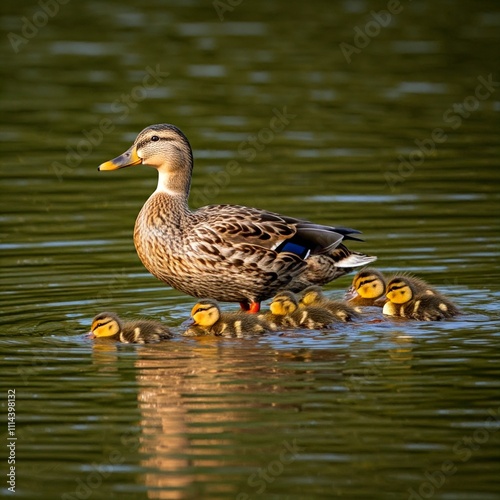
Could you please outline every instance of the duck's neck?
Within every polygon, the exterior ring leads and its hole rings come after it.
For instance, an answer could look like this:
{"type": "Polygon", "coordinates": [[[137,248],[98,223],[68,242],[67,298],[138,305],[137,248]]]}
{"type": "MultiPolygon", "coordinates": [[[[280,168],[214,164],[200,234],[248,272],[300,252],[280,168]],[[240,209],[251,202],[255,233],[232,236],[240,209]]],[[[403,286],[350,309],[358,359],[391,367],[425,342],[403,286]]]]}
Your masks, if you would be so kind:
{"type": "Polygon", "coordinates": [[[158,173],[158,183],[156,193],[160,193],[169,197],[175,198],[178,203],[187,205],[190,188],[190,177],[185,177],[181,175],[159,170],[158,173]]]}

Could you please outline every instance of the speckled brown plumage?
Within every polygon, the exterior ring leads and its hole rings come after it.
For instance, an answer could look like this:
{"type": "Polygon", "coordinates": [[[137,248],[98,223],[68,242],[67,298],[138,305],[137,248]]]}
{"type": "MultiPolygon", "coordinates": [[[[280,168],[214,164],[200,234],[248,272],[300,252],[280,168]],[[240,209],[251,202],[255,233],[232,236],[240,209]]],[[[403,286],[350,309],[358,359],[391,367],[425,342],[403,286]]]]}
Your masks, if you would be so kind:
{"type": "Polygon", "coordinates": [[[159,173],[158,187],[142,208],[135,224],[134,241],[139,257],[149,272],[172,287],[195,297],[209,297],[221,301],[255,304],[270,297],[281,289],[299,291],[312,284],[324,284],[351,271],[355,267],[369,263],[376,258],[348,250],[341,241],[355,238],[356,230],[325,226],[259,209],[235,205],[211,205],[190,212],[187,204],[193,165],[192,152],[188,141],[182,132],[172,125],[163,124],[148,127],[139,134],[131,148],[121,156],[100,166],[99,170],[111,170],[141,163],[156,167],[159,173]],[[293,243],[294,247],[282,247],[288,243],[293,243]],[[295,248],[303,249],[303,254],[296,252],[295,248]]]}

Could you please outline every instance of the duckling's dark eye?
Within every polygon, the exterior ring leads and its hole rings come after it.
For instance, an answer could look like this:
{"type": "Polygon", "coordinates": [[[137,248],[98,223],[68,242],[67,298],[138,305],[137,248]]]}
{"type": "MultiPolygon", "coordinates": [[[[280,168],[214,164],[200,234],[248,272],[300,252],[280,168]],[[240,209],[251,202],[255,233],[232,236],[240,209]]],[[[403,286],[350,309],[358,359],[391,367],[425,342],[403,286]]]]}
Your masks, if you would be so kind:
{"type": "Polygon", "coordinates": [[[154,135],[156,136],[152,136],[151,140],[155,142],[160,140],[159,136],[154,135]]]}

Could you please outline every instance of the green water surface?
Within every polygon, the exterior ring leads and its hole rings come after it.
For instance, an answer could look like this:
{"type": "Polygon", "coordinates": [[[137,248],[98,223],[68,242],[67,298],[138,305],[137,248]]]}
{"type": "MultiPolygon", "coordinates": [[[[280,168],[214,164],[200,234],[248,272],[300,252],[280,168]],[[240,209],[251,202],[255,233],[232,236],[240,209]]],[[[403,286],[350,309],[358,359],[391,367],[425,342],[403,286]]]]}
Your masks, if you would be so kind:
{"type": "MultiPolygon", "coordinates": [[[[7,499],[321,499],[326,498],[491,500],[500,498],[500,319],[499,300],[500,70],[500,5],[495,1],[321,1],[154,1],[24,2],[4,0],[1,9],[2,44],[0,137],[2,150],[1,203],[1,295],[0,490],[7,499]],[[180,337],[160,345],[96,345],[85,335],[95,314],[110,309],[125,317],[154,317],[177,329],[196,301],[160,283],[144,269],[134,250],[132,233],[135,217],[156,184],[156,171],[145,167],[98,173],[96,166],[126,150],[143,127],[164,122],[180,126],[191,142],[196,159],[190,204],[233,203],[255,206],[327,224],[349,226],[363,231],[364,242],[349,247],[378,257],[377,267],[387,272],[410,271],[431,282],[457,304],[464,314],[448,322],[424,323],[389,320],[372,311],[362,321],[327,331],[279,333],[248,339],[197,339],[180,337]],[[9,490],[8,472],[15,466],[15,494],[9,490]],[[8,427],[8,409],[15,409],[15,427],[8,427]]],[[[341,296],[353,278],[348,275],[329,285],[327,294],[341,296]]]]}

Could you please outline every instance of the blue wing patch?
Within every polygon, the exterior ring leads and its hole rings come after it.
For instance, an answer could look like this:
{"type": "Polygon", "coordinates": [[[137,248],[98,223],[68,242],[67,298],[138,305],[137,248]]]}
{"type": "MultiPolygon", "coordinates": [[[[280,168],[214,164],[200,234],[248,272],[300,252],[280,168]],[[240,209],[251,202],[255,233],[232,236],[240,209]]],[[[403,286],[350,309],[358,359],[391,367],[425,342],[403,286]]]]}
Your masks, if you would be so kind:
{"type": "Polygon", "coordinates": [[[310,249],[302,245],[289,241],[285,241],[276,248],[276,252],[287,252],[292,253],[302,258],[302,259],[306,259],[310,254],[310,249]]]}

